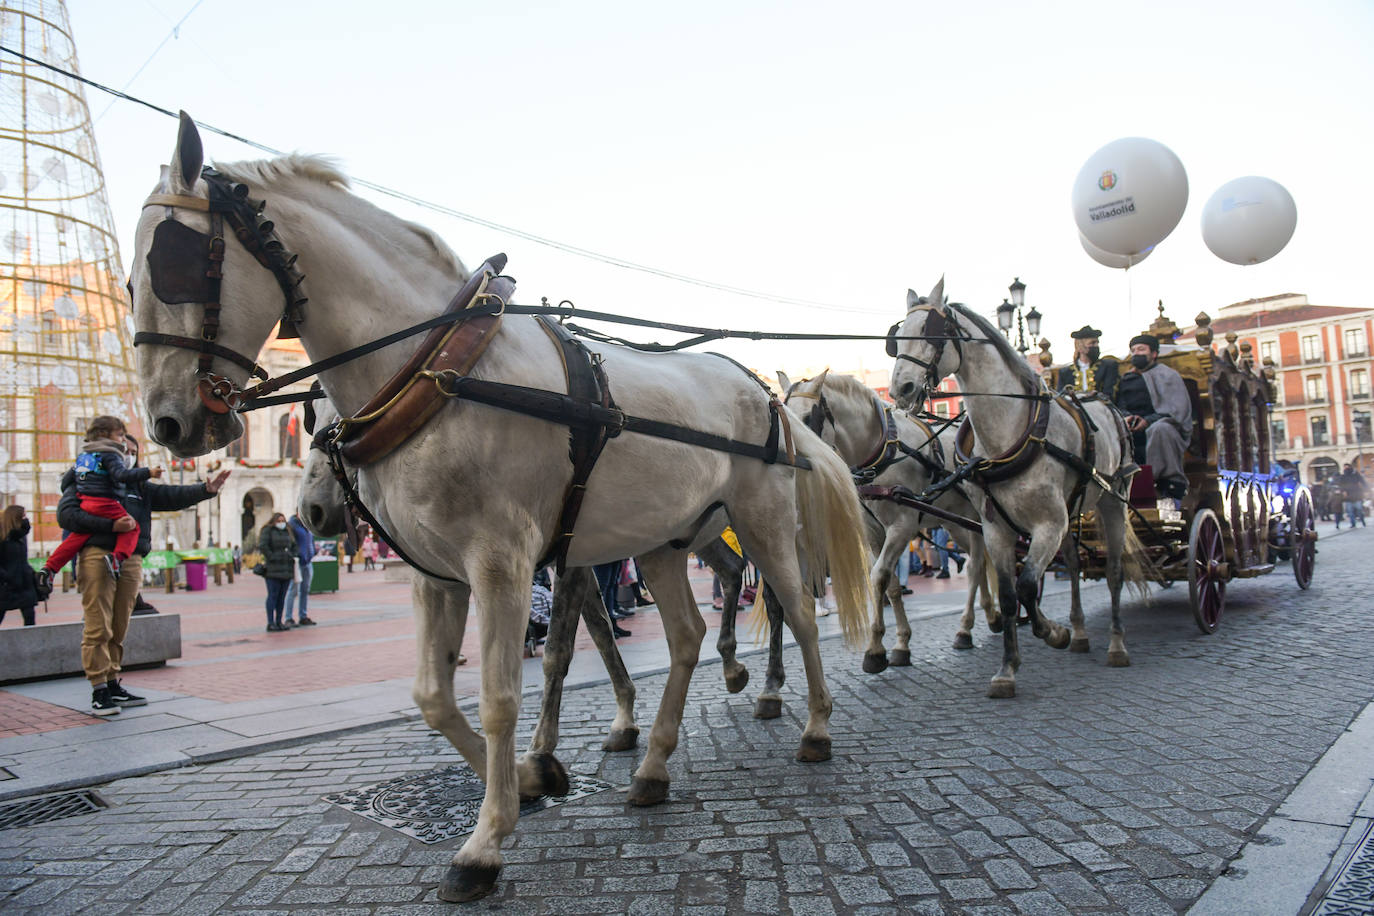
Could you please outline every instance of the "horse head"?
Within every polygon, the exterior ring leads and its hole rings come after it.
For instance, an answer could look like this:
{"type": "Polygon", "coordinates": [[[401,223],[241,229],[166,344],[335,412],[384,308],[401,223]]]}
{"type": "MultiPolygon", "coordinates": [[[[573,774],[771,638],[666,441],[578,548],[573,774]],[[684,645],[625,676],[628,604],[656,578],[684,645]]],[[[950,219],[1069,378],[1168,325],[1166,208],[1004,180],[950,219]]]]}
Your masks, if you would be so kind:
{"type": "Polygon", "coordinates": [[[259,204],[247,199],[246,187],[227,182],[211,169],[203,169],[202,143],[193,122],[183,111],[171,164],[163,167],[160,182],[145,202],[136,233],[129,286],[133,301],[138,374],[153,438],[179,456],[199,456],[229,443],[243,435],[244,425],[234,408],[251,375],[267,376],[255,362],[275,323],[304,300],[294,288],[298,277],[269,223],[258,216],[259,204]],[[288,283],[292,284],[284,313],[282,303],[288,283]]]}
{"type": "Polygon", "coordinates": [[[790,383],[785,373],[778,372],[779,380],[783,387],[785,404],[791,407],[804,418],[806,426],[829,446],[835,448],[836,436],[835,420],[825,396],[825,386],[829,371],[828,367],[815,377],[790,383]]]}
{"type": "Polygon", "coordinates": [[[328,399],[320,399],[315,402],[313,422],[307,422],[307,432],[313,435],[311,446],[305,460],[297,511],[298,516],[313,534],[323,537],[337,536],[345,533],[349,524],[344,491],[334,475],[320,437],[321,433],[339,419],[339,414],[328,399]]]}
{"type": "Polygon", "coordinates": [[[958,340],[960,336],[955,319],[945,300],[942,277],[926,298],[908,289],[906,317],[888,330],[887,353],[896,360],[889,385],[889,393],[903,409],[918,409],[944,378],[957,370],[960,361],[958,340]],[[956,342],[954,348],[946,345],[952,340],[956,342]]]}

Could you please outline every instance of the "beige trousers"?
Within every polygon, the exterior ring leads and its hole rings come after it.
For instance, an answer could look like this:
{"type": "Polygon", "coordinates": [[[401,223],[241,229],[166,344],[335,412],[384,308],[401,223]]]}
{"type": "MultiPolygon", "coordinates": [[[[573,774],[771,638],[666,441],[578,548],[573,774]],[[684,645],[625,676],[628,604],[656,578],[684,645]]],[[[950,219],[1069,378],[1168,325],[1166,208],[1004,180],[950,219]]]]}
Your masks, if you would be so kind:
{"type": "Polygon", "coordinates": [[[81,594],[84,618],[81,652],[83,669],[92,686],[97,687],[118,678],[121,668],[124,640],[141,583],[142,557],[133,555],[121,563],[119,582],[115,582],[109,573],[105,558],[110,552],[98,547],[86,547],[80,553],[77,565],[77,579],[81,594]]]}

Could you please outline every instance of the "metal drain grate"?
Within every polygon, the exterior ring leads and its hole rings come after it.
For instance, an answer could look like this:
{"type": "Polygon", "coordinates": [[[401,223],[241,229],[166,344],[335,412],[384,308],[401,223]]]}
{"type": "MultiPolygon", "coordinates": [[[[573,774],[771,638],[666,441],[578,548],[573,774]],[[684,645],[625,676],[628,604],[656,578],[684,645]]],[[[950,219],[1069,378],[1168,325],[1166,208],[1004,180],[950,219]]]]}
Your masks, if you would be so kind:
{"type": "Polygon", "coordinates": [[[104,809],[108,805],[93,792],[84,790],[26,799],[0,805],[0,830],[31,826],[85,814],[104,809]]]}
{"type": "Polygon", "coordinates": [[[1312,916],[1369,916],[1374,913],[1374,826],[1371,826],[1335,878],[1327,892],[1313,912],[1312,916]]]}
{"type": "MultiPolygon", "coordinates": [[[[324,796],[325,800],[361,816],[429,844],[466,836],[474,830],[486,786],[468,766],[460,765],[411,777],[404,777],[362,788],[324,796]]],[[[567,796],[541,798],[520,804],[521,816],[559,805],[611,788],[611,784],[595,779],[569,774],[571,789],[567,796]]]]}

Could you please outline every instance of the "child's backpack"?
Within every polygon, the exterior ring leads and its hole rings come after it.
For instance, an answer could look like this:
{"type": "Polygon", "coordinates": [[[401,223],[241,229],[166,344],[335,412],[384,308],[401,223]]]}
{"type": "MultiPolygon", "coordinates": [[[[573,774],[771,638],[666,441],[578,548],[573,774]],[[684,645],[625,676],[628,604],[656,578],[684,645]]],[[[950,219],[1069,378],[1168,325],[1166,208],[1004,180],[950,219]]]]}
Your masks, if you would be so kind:
{"type": "Polygon", "coordinates": [[[89,474],[106,474],[101,462],[101,455],[97,452],[84,452],[79,455],[75,465],[75,471],[78,482],[84,482],[89,474]]]}

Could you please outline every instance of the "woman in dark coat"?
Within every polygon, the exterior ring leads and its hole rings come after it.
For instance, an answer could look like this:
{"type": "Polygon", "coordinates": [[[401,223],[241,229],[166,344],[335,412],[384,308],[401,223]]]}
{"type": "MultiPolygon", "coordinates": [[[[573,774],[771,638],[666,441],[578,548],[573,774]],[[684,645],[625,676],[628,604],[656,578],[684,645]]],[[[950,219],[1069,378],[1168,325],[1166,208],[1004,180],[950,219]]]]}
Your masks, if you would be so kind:
{"type": "Polygon", "coordinates": [[[4,509],[0,516],[0,624],[8,610],[19,608],[25,626],[32,626],[36,624],[35,611],[39,598],[37,591],[35,572],[28,562],[27,536],[30,530],[30,523],[22,506],[13,505],[4,509]]]}
{"type": "Polygon", "coordinates": [[[294,564],[297,553],[296,540],[282,513],[276,513],[269,524],[259,532],[258,548],[263,557],[262,566],[267,589],[266,606],[268,632],[278,632],[286,629],[282,622],[286,593],[294,574],[294,564]]]}

